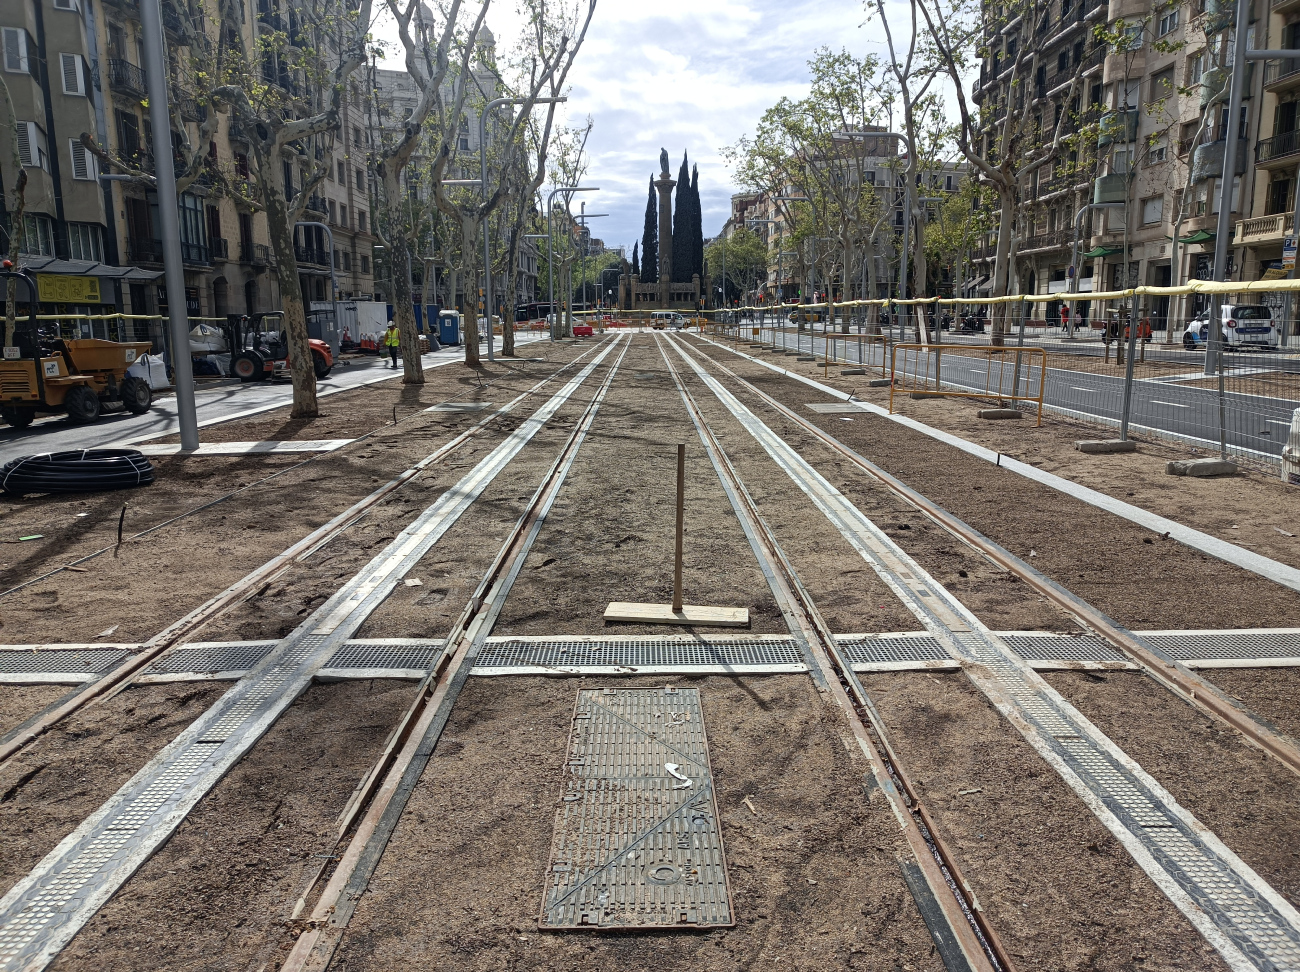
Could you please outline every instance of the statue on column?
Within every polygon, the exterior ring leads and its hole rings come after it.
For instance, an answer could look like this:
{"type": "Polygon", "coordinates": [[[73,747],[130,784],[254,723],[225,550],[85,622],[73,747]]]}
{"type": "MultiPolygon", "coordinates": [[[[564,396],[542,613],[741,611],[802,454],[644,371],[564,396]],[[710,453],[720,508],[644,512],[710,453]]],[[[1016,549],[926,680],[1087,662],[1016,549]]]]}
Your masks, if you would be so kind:
{"type": "Polygon", "coordinates": [[[669,157],[666,149],[661,149],[661,173],[665,176],[670,176],[669,157]]]}

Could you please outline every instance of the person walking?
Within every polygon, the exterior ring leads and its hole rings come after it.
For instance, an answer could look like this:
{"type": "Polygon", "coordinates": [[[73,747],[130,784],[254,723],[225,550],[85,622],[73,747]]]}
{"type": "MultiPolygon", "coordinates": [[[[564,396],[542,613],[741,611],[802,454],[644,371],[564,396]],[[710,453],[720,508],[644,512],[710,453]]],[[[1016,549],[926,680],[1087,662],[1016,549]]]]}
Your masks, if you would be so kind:
{"type": "Polygon", "coordinates": [[[395,322],[390,322],[384,336],[384,346],[391,359],[390,367],[394,368],[398,367],[397,361],[400,344],[399,334],[397,326],[395,322]]]}

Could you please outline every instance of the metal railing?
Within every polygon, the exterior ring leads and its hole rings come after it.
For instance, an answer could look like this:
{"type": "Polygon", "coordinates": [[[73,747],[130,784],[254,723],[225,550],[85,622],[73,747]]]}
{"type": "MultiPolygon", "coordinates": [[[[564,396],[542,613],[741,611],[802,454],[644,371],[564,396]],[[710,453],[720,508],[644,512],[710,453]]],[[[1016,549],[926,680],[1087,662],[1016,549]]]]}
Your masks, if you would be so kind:
{"type": "Polygon", "coordinates": [[[1295,75],[1300,75],[1300,52],[1297,52],[1298,56],[1294,58],[1272,60],[1265,62],[1264,77],[1264,82],[1266,86],[1283,81],[1295,75]]]}
{"type": "Polygon", "coordinates": [[[142,69],[123,59],[110,58],[108,62],[109,70],[109,83],[111,88],[137,94],[143,96],[147,95],[146,74],[142,69]]]}
{"type": "Polygon", "coordinates": [[[895,390],[906,392],[913,398],[932,396],[993,400],[1014,407],[1018,401],[1037,404],[1037,421],[1041,426],[1047,370],[1047,355],[1042,349],[1030,347],[976,347],[958,344],[894,344],[891,350],[889,412],[894,413],[895,390]],[[949,380],[944,380],[946,356],[949,380]],[[955,383],[951,378],[954,373],[959,377],[955,383]]]}
{"type": "Polygon", "coordinates": [[[295,259],[300,264],[327,267],[331,266],[331,255],[329,249],[303,245],[295,245],[295,259]]]}
{"type": "Polygon", "coordinates": [[[1256,145],[1256,163],[1263,163],[1293,155],[1300,151],[1300,131],[1291,131],[1276,135],[1266,139],[1259,140],[1256,145]]]}

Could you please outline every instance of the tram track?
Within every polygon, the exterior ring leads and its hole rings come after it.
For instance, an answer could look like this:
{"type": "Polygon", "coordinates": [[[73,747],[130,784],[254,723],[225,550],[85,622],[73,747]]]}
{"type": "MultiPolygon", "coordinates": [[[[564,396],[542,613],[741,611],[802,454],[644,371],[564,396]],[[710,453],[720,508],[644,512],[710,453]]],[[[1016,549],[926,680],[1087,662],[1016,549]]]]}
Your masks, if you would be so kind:
{"type": "Polygon", "coordinates": [[[0,899],[0,970],[36,970],[46,967],[68,941],[156,849],[311,683],[316,672],[387,598],[396,586],[618,346],[618,340],[603,342],[596,357],[462,478],[446,490],[387,547],[272,650],[261,662],[177,737],[0,899]]]}
{"type": "Polygon", "coordinates": [[[1234,970],[1276,970],[1300,968],[1300,915],[1297,910],[1035,672],[950,593],[693,358],[679,340],[667,342],[709,390],[924,625],[960,662],[967,677],[1113,834],[1142,869],[1234,970]]]}
{"type": "Polygon", "coordinates": [[[913,856],[903,863],[903,871],[946,967],[951,971],[1010,970],[1015,968],[961,871],[960,866],[936,827],[889,741],[886,727],[796,572],[771,531],[667,353],[664,337],[655,338],[679,393],[767,579],[792,635],[806,654],[815,684],[845,713],[854,741],[870,765],[875,784],[889,801],[913,856]]]}
{"type": "Polygon", "coordinates": [[[199,606],[150,639],[113,669],[81,685],[0,738],[0,767],[50,729],[72,715],[127,688],[135,678],[177,646],[284,574],[296,563],[302,563],[325,548],[384,502],[425,472],[443,462],[495,422],[513,413],[519,406],[599,347],[595,344],[498,409],[491,412],[422,459],[199,606]]]}

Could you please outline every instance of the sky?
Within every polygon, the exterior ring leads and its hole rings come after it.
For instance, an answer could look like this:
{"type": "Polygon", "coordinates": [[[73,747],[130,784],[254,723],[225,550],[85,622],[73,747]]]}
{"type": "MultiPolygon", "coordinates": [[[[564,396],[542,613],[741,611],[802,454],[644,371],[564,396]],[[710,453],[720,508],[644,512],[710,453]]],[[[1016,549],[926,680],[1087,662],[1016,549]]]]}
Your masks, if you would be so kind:
{"type": "MultiPolygon", "coordinates": [[[[600,187],[601,192],[584,194],[589,211],[610,214],[592,222],[592,233],[610,246],[625,245],[629,255],[642,230],[649,177],[657,172],[660,149],[666,147],[675,179],[684,150],[699,168],[705,238],[718,234],[728,215],[730,194],[738,190],[720,151],[753,130],[763,111],[783,96],[802,97],[809,87],[806,63],[819,46],[846,48],[857,56],[880,50],[878,25],[866,25],[862,0],[600,0],[584,46],[571,73],[566,123],[578,124],[590,115],[595,123],[587,145],[591,160],[585,184],[600,187]]],[[[494,0],[486,19],[502,50],[517,32],[512,0],[494,0]]],[[[394,57],[386,66],[401,69],[401,58],[394,57]]]]}

